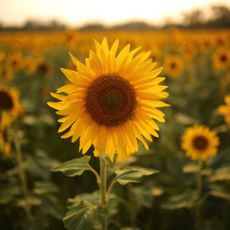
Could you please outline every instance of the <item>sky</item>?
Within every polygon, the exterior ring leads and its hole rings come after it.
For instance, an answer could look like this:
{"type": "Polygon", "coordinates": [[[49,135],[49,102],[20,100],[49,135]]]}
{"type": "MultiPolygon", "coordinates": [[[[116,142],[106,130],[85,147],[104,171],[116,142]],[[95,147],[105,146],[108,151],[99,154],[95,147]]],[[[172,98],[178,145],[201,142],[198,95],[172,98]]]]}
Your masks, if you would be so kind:
{"type": "Polygon", "coordinates": [[[213,4],[224,4],[230,6],[230,0],[0,0],[0,22],[9,25],[21,25],[28,19],[48,20],[57,19],[71,26],[80,26],[84,24],[94,22],[103,23],[106,25],[111,25],[128,21],[137,20],[135,21],[143,20],[152,23],[160,23],[167,18],[171,18],[177,21],[179,20],[182,12],[188,11],[194,8],[204,8],[213,4]]]}

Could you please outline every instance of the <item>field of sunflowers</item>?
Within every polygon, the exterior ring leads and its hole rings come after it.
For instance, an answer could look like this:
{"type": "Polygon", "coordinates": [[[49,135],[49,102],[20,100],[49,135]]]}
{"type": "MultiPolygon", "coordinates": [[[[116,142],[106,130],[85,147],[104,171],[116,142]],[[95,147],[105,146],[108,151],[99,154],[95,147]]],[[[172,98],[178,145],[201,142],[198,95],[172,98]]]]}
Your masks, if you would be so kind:
{"type": "Polygon", "coordinates": [[[230,49],[230,30],[186,30],[170,29],[159,31],[135,31],[130,32],[112,31],[81,32],[77,31],[53,32],[9,32],[0,34],[0,225],[2,230],[41,230],[45,229],[56,230],[62,229],[77,230],[97,229],[126,230],[191,230],[195,229],[214,230],[228,230],[230,225],[230,49]],[[87,89],[86,103],[82,106],[82,89],[87,85],[88,77],[97,72],[97,78],[87,89]],[[103,167],[107,169],[107,175],[103,173],[103,167]],[[61,132],[71,128],[66,134],[61,132]],[[87,119],[90,113],[91,119],[87,119]],[[95,102],[96,97],[100,98],[95,102]]]}

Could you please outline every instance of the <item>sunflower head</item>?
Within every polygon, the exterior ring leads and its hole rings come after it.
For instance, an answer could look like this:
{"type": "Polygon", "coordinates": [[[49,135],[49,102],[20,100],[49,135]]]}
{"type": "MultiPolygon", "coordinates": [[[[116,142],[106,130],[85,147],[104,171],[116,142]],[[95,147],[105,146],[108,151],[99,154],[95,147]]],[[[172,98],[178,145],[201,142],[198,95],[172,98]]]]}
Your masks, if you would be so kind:
{"type": "Polygon", "coordinates": [[[23,64],[23,69],[27,74],[31,74],[34,73],[35,70],[37,65],[35,59],[34,61],[34,57],[32,56],[28,56],[23,58],[23,62],[22,66],[23,64]]]}
{"type": "Polygon", "coordinates": [[[230,95],[226,95],[225,97],[225,101],[226,105],[223,105],[219,106],[218,111],[219,113],[225,117],[226,122],[230,127],[230,95]]]}
{"type": "Polygon", "coordinates": [[[14,52],[16,53],[11,53],[8,58],[9,65],[12,69],[16,71],[17,70],[21,67],[22,61],[22,57],[20,53],[14,52]]]}
{"type": "Polygon", "coordinates": [[[48,104],[57,110],[57,114],[63,117],[58,121],[62,124],[58,132],[68,131],[61,137],[66,138],[71,137],[73,143],[80,138],[80,148],[84,154],[93,145],[95,149],[94,152],[95,156],[100,156],[106,153],[112,160],[115,153],[117,153],[119,159],[125,158],[134,152],[138,151],[138,139],[148,150],[147,140],[152,141],[152,136],[158,136],[157,131],[159,128],[155,121],[164,122],[164,114],[158,109],[168,105],[160,100],[166,98],[168,94],[162,90],[167,87],[159,84],[165,79],[158,76],[163,68],[156,68],[156,63],[153,63],[150,57],[150,52],[140,52],[140,47],[130,51],[130,45],[126,46],[118,52],[119,42],[117,39],[110,48],[106,38],[100,43],[95,40],[95,50],[90,50],[89,56],[82,65],[73,55],[70,55],[72,60],[76,67],[76,71],[67,69],[61,70],[69,81],[69,83],[58,89],[56,93],[50,94],[55,98],[59,100],[58,102],[49,102],[48,104]]]}
{"type": "Polygon", "coordinates": [[[19,95],[17,90],[15,89],[11,89],[7,87],[0,87],[0,127],[7,126],[4,124],[10,124],[9,119],[10,118],[4,119],[5,116],[8,117],[15,118],[22,112],[22,108],[21,105],[19,101],[19,95]],[[8,115],[5,115],[6,113],[8,115]],[[8,122],[5,122],[6,121],[8,122]]]}
{"type": "Polygon", "coordinates": [[[179,56],[175,55],[170,55],[166,57],[164,61],[165,69],[166,73],[171,77],[174,78],[180,75],[182,72],[184,68],[184,64],[182,59],[179,56]]]}
{"type": "Polygon", "coordinates": [[[210,157],[215,156],[217,153],[217,147],[219,143],[218,137],[217,136],[215,132],[210,130],[209,128],[201,125],[195,125],[197,126],[187,128],[184,133],[182,137],[182,148],[191,159],[196,160],[206,160],[210,157]]]}
{"type": "Polygon", "coordinates": [[[38,63],[37,62],[37,66],[36,69],[37,73],[43,76],[49,75],[51,72],[51,66],[46,61],[42,61],[38,63]]]}
{"type": "Polygon", "coordinates": [[[213,66],[216,68],[214,69],[220,70],[228,68],[230,65],[230,51],[226,49],[222,48],[218,49],[214,54],[213,59],[213,66]]]}

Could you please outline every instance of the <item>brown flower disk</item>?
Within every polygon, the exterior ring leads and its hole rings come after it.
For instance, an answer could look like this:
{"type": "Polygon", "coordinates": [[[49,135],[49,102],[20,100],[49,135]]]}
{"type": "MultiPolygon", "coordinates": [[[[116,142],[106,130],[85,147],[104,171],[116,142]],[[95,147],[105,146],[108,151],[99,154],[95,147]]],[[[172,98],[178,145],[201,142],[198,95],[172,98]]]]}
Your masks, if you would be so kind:
{"type": "Polygon", "coordinates": [[[109,76],[102,76],[97,78],[91,85],[88,90],[86,98],[86,108],[89,113],[93,119],[98,123],[105,126],[109,127],[118,125],[132,118],[133,114],[136,104],[136,95],[133,86],[125,79],[119,76],[115,75],[111,75],[109,76]]]}
{"type": "Polygon", "coordinates": [[[8,110],[12,109],[13,105],[13,101],[11,97],[7,92],[1,91],[0,94],[0,111],[3,110],[8,110]]]}
{"type": "Polygon", "coordinates": [[[206,149],[208,145],[208,141],[207,138],[206,138],[202,136],[198,136],[194,138],[193,143],[194,148],[200,151],[204,150],[206,149]]]}

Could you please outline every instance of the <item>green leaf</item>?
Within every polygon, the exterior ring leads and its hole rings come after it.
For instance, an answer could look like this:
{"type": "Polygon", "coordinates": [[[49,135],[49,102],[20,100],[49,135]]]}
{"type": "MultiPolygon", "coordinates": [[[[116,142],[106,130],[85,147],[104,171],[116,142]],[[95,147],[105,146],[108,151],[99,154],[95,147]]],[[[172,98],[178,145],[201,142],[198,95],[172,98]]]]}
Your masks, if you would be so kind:
{"type": "Polygon", "coordinates": [[[124,185],[128,183],[136,183],[140,182],[141,178],[144,176],[152,175],[153,174],[158,172],[158,171],[154,169],[150,169],[139,167],[131,166],[123,169],[117,169],[114,171],[116,175],[116,181],[122,185],[124,185]]]}
{"type": "Polygon", "coordinates": [[[229,192],[225,191],[216,191],[218,190],[214,191],[214,190],[209,193],[213,196],[227,200],[230,200],[230,196],[229,192]]]}
{"type": "Polygon", "coordinates": [[[18,199],[16,203],[15,204],[16,206],[25,208],[27,206],[27,202],[29,201],[30,205],[33,206],[40,206],[42,205],[42,201],[39,197],[31,196],[30,197],[29,196],[27,201],[27,199],[24,198],[18,199]]]}
{"type": "Polygon", "coordinates": [[[194,119],[186,114],[182,113],[177,113],[177,116],[175,117],[178,123],[180,124],[187,125],[192,124],[196,121],[194,119]]]}
{"type": "Polygon", "coordinates": [[[90,203],[83,201],[78,202],[80,203],[76,203],[76,204],[69,207],[69,211],[66,214],[63,220],[64,222],[64,226],[69,230],[90,230],[94,224],[95,221],[98,214],[98,206],[90,204],[90,203]]]}
{"type": "Polygon", "coordinates": [[[199,165],[197,164],[191,163],[186,165],[185,165],[182,170],[183,170],[184,173],[197,173],[199,170],[199,165]]]}
{"type": "Polygon", "coordinates": [[[144,207],[151,208],[153,199],[153,197],[151,193],[151,191],[148,186],[135,186],[130,187],[130,197],[132,202],[132,206],[135,206],[138,211],[140,209],[138,208],[144,207]]]}
{"type": "Polygon", "coordinates": [[[227,190],[222,186],[215,184],[214,184],[210,186],[210,192],[209,192],[212,196],[227,200],[230,200],[230,195],[228,190],[227,190]]]}
{"type": "Polygon", "coordinates": [[[108,209],[102,208],[101,203],[100,195],[99,191],[98,191],[88,194],[81,194],[76,196],[76,197],[68,199],[67,206],[68,210],[69,210],[64,218],[64,223],[66,228],[70,230],[92,229],[92,227],[95,227],[100,226],[100,222],[102,217],[106,215],[108,215],[108,210],[109,210],[110,217],[116,213],[117,211],[116,207],[117,205],[117,197],[114,193],[110,194],[108,202],[108,209]]]}
{"type": "Polygon", "coordinates": [[[219,169],[215,170],[214,174],[210,177],[209,176],[209,180],[213,182],[216,181],[225,181],[230,180],[230,167],[226,166],[224,167],[223,167],[219,169]]]}
{"type": "Polygon", "coordinates": [[[183,194],[176,195],[172,196],[162,204],[162,208],[171,210],[185,208],[190,208],[194,206],[196,201],[197,201],[197,193],[193,191],[188,191],[183,194]]]}
{"type": "Polygon", "coordinates": [[[46,213],[51,216],[59,220],[62,220],[63,214],[64,216],[64,211],[62,207],[58,205],[58,199],[57,201],[56,197],[51,196],[47,196],[43,198],[43,201],[41,207],[42,205],[42,212],[46,213]]]}
{"type": "Polygon", "coordinates": [[[18,185],[8,184],[10,185],[5,185],[0,187],[0,204],[6,204],[13,201],[15,198],[17,196],[21,194],[21,187],[18,185]]]}
{"type": "Polygon", "coordinates": [[[76,196],[73,198],[69,198],[67,204],[67,206],[68,208],[77,203],[79,203],[83,200],[93,205],[100,205],[100,193],[97,191],[89,194],[87,193],[80,194],[76,196]]]}
{"type": "Polygon", "coordinates": [[[57,186],[50,182],[40,181],[39,182],[35,182],[35,186],[34,190],[35,194],[40,195],[48,194],[50,193],[54,193],[58,191],[58,190],[57,186]]]}
{"type": "Polygon", "coordinates": [[[84,157],[74,159],[69,161],[67,161],[56,167],[52,169],[51,170],[51,171],[56,172],[61,172],[67,176],[72,177],[78,175],[78,176],[83,174],[85,170],[90,170],[89,164],[90,156],[82,156],[84,157]]]}

